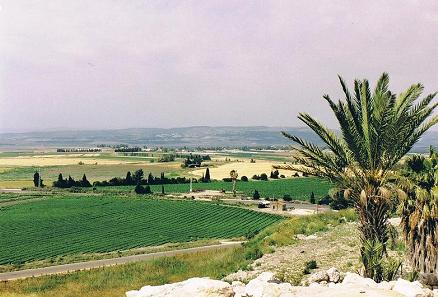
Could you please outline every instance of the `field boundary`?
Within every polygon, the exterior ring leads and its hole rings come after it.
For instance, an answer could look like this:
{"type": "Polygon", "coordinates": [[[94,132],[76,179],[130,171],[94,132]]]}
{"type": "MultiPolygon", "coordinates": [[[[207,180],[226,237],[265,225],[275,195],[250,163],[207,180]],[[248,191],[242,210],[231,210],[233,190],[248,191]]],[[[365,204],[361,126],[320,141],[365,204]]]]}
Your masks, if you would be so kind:
{"type": "Polygon", "coordinates": [[[143,261],[149,261],[157,258],[175,256],[181,254],[186,254],[206,251],[210,250],[236,247],[241,246],[242,242],[241,241],[231,242],[224,241],[219,244],[197,247],[167,251],[143,254],[133,255],[115,258],[97,260],[82,262],[59,265],[51,266],[40,268],[22,270],[0,273],[0,281],[5,282],[14,280],[58,274],[63,274],[78,271],[89,270],[99,268],[125,264],[143,261]]]}

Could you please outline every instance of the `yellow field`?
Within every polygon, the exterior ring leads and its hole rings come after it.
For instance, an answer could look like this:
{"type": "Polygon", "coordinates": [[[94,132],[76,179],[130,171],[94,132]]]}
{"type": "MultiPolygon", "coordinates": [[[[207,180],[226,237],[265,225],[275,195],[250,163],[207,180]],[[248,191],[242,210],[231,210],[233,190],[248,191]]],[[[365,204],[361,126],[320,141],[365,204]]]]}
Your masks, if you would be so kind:
{"type": "MultiPolygon", "coordinates": [[[[249,178],[256,174],[259,175],[265,172],[269,176],[271,171],[274,170],[272,166],[275,165],[282,165],[282,163],[275,162],[269,161],[263,161],[257,160],[256,163],[251,163],[247,159],[237,162],[232,162],[224,164],[214,168],[210,168],[210,175],[212,179],[222,179],[230,176],[230,170],[237,170],[239,177],[246,176],[249,178]]],[[[198,169],[191,172],[193,174],[197,176],[202,176],[205,172],[206,169],[198,169]]],[[[295,173],[295,172],[287,170],[279,170],[279,172],[287,177],[295,173]]]]}
{"type": "Polygon", "coordinates": [[[72,157],[64,155],[44,155],[42,156],[30,156],[10,157],[0,158],[0,166],[15,166],[19,167],[32,166],[39,166],[43,167],[46,166],[69,165],[75,165],[80,162],[91,165],[95,164],[104,165],[124,164],[145,163],[149,162],[135,161],[136,162],[131,161],[117,160],[100,159],[92,157],[72,157]]]}
{"type": "Polygon", "coordinates": [[[11,189],[21,188],[26,187],[31,187],[34,185],[32,180],[20,180],[12,181],[8,180],[4,181],[0,180],[0,188],[11,189]]]}

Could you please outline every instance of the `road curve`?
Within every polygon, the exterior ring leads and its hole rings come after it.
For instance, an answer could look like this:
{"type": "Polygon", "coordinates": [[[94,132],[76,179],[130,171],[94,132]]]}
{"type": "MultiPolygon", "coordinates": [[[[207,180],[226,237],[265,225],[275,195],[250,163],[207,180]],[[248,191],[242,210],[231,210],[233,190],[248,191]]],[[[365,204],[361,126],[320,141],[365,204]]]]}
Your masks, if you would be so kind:
{"type": "Polygon", "coordinates": [[[243,242],[223,242],[220,244],[205,246],[183,249],[159,252],[154,253],[142,254],[114,258],[97,260],[67,264],[46,267],[33,269],[29,269],[10,272],[0,273],[0,281],[8,281],[56,274],[62,274],[71,272],[111,266],[143,261],[152,260],[161,257],[175,256],[175,255],[192,253],[206,251],[216,249],[228,248],[240,246],[243,242]]]}

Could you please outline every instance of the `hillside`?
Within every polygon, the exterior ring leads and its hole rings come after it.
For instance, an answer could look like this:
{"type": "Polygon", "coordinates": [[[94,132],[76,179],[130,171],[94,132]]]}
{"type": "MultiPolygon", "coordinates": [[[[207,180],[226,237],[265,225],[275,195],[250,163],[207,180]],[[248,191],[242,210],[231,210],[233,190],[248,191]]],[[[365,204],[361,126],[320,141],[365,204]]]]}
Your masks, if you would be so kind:
{"type": "MultiPolygon", "coordinates": [[[[67,131],[53,131],[18,133],[6,133],[0,134],[0,149],[5,150],[42,147],[46,148],[57,147],[95,146],[99,144],[123,144],[143,146],[190,147],[226,147],[287,145],[291,142],[281,135],[280,131],[286,131],[315,142],[320,143],[318,138],[307,128],[253,126],[249,127],[214,127],[200,126],[196,127],[168,128],[137,128],[113,130],[89,130],[67,131]]],[[[415,147],[415,151],[426,151],[429,145],[438,146],[438,131],[431,131],[425,135],[415,147]]]]}

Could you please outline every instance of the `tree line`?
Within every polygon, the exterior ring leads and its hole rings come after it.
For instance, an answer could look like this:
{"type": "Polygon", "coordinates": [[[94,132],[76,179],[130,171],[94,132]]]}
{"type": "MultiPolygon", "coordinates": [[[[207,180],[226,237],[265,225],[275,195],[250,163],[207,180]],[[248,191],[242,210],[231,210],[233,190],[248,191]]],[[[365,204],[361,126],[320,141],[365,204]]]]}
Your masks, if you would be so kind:
{"type": "Polygon", "coordinates": [[[77,180],[77,181],[69,175],[68,178],[64,179],[62,173],[60,173],[57,180],[53,182],[53,187],[63,188],[80,187],[90,187],[92,186],[90,182],[88,180],[85,174],[83,176],[81,180],[77,180]]]}
{"type": "MultiPolygon", "coordinates": [[[[146,177],[142,169],[137,170],[132,174],[129,170],[124,178],[114,177],[109,180],[99,181],[95,181],[92,185],[87,179],[85,173],[80,181],[75,181],[70,175],[64,179],[62,173],[59,173],[58,180],[53,183],[54,187],[62,188],[81,187],[86,187],[97,186],[101,187],[110,186],[125,186],[148,185],[180,184],[189,183],[191,179],[193,183],[204,182],[209,182],[211,181],[209,168],[207,168],[205,174],[201,178],[197,179],[196,178],[178,177],[170,178],[165,176],[164,171],[159,176],[155,176],[150,172],[146,177]]],[[[39,177],[37,171],[34,176],[34,181],[36,187],[38,185],[39,177]]]]}

